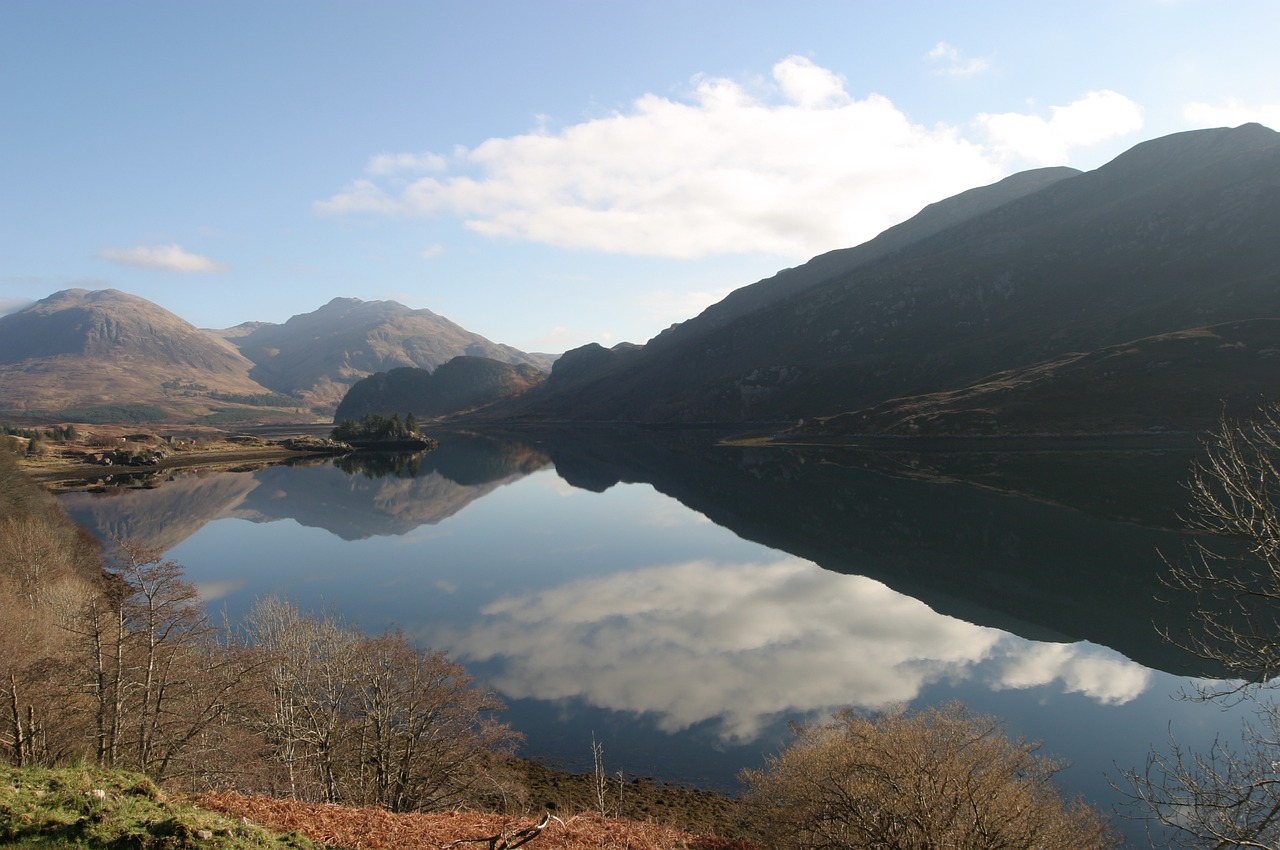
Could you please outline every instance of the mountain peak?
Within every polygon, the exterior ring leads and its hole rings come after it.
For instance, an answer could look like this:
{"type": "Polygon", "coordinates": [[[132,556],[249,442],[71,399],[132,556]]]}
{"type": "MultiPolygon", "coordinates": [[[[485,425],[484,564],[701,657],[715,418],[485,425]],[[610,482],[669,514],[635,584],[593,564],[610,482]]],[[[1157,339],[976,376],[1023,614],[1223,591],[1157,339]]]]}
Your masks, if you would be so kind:
{"type": "Polygon", "coordinates": [[[1186,131],[1140,143],[1096,170],[1094,174],[1107,179],[1161,178],[1192,172],[1208,166],[1254,152],[1280,146],[1280,134],[1258,123],[1249,123],[1233,128],[1220,128],[1186,131]]]}

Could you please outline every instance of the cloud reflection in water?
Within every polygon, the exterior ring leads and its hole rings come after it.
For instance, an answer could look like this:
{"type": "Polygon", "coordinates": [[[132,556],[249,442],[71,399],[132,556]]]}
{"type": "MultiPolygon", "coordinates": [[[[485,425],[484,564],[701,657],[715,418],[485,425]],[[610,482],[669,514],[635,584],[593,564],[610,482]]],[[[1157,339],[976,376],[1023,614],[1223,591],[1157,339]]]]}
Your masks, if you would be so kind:
{"type": "Polygon", "coordinates": [[[1109,650],[1090,644],[1040,644],[939,614],[922,603],[871,579],[828,572],[807,561],[789,557],[765,562],[730,564],[702,560],[651,567],[574,581],[524,597],[503,597],[485,606],[478,624],[441,638],[463,662],[494,662],[491,683],[510,697],[549,700],[579,698],[604,709],[652,714],[667,733],[711,720],[724,740],[749,741],[781,713],[812,713],[850,704],[872,709],[914,699],[930,682],[971,679],[997,690],[1053,685],[1113,705],[1133,700],[1149,686],[1151,672],[1109,650]]]}

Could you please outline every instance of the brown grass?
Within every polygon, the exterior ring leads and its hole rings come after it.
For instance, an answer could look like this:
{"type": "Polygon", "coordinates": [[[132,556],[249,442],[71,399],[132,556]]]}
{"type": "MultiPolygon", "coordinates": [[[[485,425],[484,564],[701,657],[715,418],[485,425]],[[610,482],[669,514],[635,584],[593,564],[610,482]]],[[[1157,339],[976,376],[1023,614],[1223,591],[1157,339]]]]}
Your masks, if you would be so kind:
{"type": "MultiPolygon", "coordinates": [[[[195,801],[198,805],[274,829],[298,832],[314,840],[350,850],[441,850],[448,847],[515,848],[516,834],[537,824],[540,818],[464,812],[427,813],[393,813],[377,808],[360,808],[310,803],[260,796],[245,796],[232,791],[202,794],[195,801]]],[[[537,850],[716,850],[758,850],[747,842],[706,835],[695,835],[655,823],[605,818],[593,812],[552,819],[544,830],[524,846],[537,850]]]]}

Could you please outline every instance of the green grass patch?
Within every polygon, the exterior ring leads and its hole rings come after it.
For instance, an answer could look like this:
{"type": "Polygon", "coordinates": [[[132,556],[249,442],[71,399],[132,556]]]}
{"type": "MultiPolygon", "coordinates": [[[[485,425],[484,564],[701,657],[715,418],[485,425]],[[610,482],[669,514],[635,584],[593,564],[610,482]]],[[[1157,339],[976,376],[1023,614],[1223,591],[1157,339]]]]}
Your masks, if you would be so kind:
{"type": "Polygon", "coordinates": [[[240,394],[212,391],[208,393],[209,398],[218,401],[260,407],[271,407],[298,408],[304,406],[305,402],[291,396],[276,393],[260,394],[240,394]]]}
{"type": "Polygon", "coordinates": [[[228,850],[286,850],[317,850],[320,846],[299,835],[282,835],[176,800],[172,800],[143,775],[89,767],[56,769],[0,767],[0,845],[43,850],[62,848],[120,850],[194,850],[213,847],[228,850]]]}
{"type": "Polygon", "coordinates": [[[234,409],[220,410],[201,416],[196,420],[198,424],[212,426],[235,425],[253,423],[276,422],[289,423],[297,421],[299,414],[267,409],[248,410],[242,408],[234,409]]]}
{"type": "Polygon", "coordinates": [[[56,419],[92,424],[123,424],[164,422],[171,415],[163,409],[149,405],[135,404],[133,405],[109,405],[74,408],[67,408],[57,412],[56,419]]]}

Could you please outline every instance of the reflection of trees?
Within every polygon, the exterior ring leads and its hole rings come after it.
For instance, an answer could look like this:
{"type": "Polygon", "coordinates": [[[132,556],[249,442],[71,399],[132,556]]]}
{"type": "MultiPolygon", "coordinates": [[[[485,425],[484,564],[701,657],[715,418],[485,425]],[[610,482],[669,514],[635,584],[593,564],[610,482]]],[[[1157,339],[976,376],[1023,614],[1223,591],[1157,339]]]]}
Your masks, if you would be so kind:
{"type": "Polygon", "coordinates": [[[420,472],[424,452],[404,453],[364,452],[345,455],[334,460],[334,465],[349,475],[360,474],[369,479],[378,479],[387,477],[406,478],[415,478],[420,472]]]}

